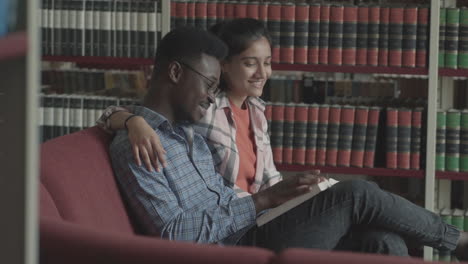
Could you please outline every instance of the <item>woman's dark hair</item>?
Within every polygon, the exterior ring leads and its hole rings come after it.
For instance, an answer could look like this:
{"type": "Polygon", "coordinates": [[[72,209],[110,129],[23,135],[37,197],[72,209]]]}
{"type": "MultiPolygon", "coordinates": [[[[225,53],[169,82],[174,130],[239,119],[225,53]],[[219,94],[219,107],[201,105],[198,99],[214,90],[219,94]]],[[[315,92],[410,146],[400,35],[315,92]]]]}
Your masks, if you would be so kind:
{"type": "MultiPolygon", "coordinates": [[[[250,18],[238,18],[240,19],[235,19],[225,22],[221,22],[214,25],[210,28],[210,31],[221,39],[228,47],[228,54],[225,60],[229,60],[233,56],[237,55],[248,49],[251,43],[263,37],[267,39],[271,48],[272,44],[272,39],[269,32],[261,21],[250,18]]],[[[223,91],[226,87],[224,78],[221,76],[220,87],[223,91]]]]}
{"type": "Polygon", "coordinates": [[[221,22],[214,25],[210,28],[210,31],[217,36],[226,43],[229,49],[227,59],[235,55],[239,54],[248,48],[252,42],[264,37],[268,40],[271,47],[272,43],[272,39],[268,31],[262,22],[258,20],[250,18],[241,18],[239,19],[235,19],[225,22],[221,22]]]}

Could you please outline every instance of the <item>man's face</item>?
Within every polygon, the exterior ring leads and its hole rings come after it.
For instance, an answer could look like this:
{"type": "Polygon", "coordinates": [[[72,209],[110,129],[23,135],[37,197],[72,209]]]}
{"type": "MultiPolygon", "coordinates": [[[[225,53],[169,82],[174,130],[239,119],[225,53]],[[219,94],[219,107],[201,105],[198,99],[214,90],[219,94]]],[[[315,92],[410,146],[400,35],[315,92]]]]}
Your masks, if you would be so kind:
{"type": "Polygon", "coordinates": [[[179,89],[177,89],[175,96],[177,120],[186,120],[192,122],[196,122],[202,118],[205,114],[210,105],[214,102],[214,97],[213,92],[219,86],[220,68],[220,62],[214,57],[203,54],[200,60],[190,62],[180,61],[182,76],[179,89]]]}

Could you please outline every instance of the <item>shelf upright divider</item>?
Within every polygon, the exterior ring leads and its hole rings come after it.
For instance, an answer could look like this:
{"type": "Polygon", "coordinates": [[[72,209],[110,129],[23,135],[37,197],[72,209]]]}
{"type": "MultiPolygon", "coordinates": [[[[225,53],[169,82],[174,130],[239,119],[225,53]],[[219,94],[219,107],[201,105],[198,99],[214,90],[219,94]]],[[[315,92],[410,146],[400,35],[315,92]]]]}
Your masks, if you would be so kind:
{"type": "MultiPolygon", "coordinates": [[[[430,15],[431,19],[429,35],[429,55],[428,78],[428,98],[427,121],[427,127],[426,131],[427,135],[426,142],[425,189],[425,208],[431,211],[434,211],[435,181],[435,154],[436,132],[437,95],[438,77],[438,63],[439,41],[439,32],[440,0],[431,0],[430,15]]],[[[424,260],[432,260],[433,253],[433,249],[429,247],[424,247],[424,260]]]]}

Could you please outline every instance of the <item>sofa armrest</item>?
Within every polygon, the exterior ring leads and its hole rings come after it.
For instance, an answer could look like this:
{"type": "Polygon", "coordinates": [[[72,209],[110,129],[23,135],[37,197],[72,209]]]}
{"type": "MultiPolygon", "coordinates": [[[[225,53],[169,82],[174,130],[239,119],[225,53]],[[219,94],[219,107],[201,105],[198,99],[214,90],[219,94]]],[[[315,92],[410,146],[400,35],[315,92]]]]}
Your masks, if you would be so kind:
{"type": "MultiPolygon", "coordinates": [[[[419,258],[405,257],[389,256],[373,254],[369,254],[345,252],[341,252],[333,251],[335,252],[303,249],[288,249],[283,251],[274,259],[273,264],[307,264],[311,263],[322,264],[340,264],[344,263],[349,264],[376,264],[374,263],[383,264],[423,264],[428,263],[419,258]]],[[[430,262],[436,264],[439,262],[430,262]]]]}
{"type": "Polygon", "coordinates": [[[237,247],[221,247],[214,245],[200,245],[182,242],[175,242],[156,238],[127,234],[100,231],[60,220],[41,217],[40,222],[40,263],[45,264],[99,264],[103,263],[124,264],[130,264],[137,263],[141,264],[168,263],[202,263],[206,264],[213,263],[270,263],[274,256],[273,252],[257,248],[237,247]]]}

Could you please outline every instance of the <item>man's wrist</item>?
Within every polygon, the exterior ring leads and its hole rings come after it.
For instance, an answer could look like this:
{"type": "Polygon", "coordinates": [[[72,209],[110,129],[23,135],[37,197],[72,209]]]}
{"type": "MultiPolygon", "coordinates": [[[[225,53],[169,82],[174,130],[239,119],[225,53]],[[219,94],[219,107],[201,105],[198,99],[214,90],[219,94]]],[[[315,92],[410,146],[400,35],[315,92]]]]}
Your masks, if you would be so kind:
{"type": "Polygon", "coordinates": [[[124,127],[128,130],[129,130],[129,126],[130,127],[138,122],[138,120],[143,120],[145,119],[141,116],[134,114],[128,117],[127,117],[124,123],[124,127]]]}
{"type": "Polygon", "coordinates": [[[252,195],[252,199],[253,199],[256,210],[257,214],[258,213],[264,210],[271,208],[270,201],[267,195],[266,191],[263,191],[252,195]]]}

